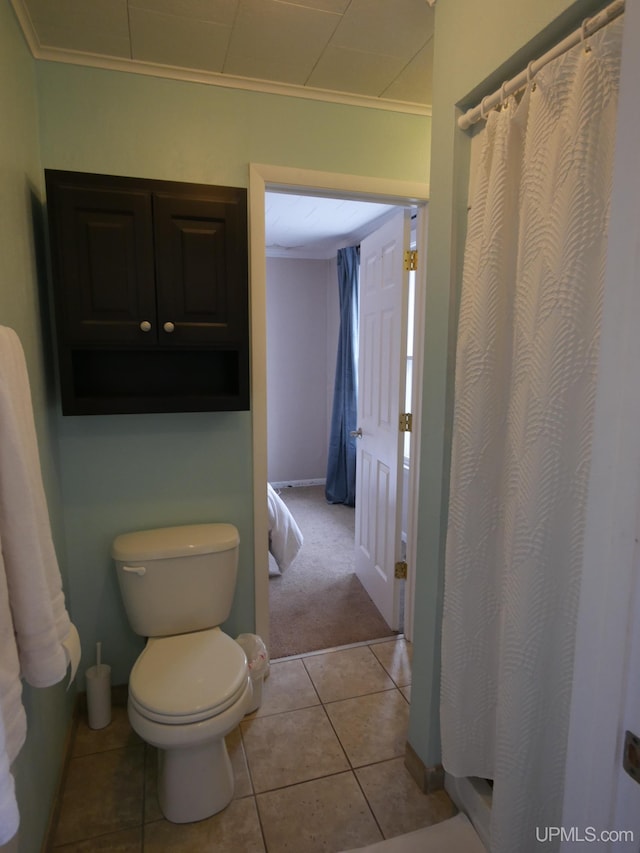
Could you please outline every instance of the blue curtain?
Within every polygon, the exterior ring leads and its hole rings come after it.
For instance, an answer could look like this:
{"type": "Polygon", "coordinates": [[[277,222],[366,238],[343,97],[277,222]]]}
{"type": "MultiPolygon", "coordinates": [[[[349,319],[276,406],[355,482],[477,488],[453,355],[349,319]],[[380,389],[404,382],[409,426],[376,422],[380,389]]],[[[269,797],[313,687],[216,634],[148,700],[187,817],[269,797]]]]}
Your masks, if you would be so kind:
{"type": "Polygon", "coordinates": [[[349,434],[357,429],[357,369],[359,296],[358,292],[359,270],[359,246],[338,250],[337,264],[340,308],[340,321],[333,406],[330,435],[325,495],[329,503],[355,506],[356,476],[356,439],[349,434]]]}

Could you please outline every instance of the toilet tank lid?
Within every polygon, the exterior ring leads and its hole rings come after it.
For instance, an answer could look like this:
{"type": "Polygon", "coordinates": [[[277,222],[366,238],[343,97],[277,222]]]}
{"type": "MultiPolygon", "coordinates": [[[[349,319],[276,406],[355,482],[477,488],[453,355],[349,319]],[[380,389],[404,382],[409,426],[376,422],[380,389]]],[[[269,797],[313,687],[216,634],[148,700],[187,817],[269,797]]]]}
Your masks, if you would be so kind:
{"type": "Polygon", "coordinates": [[[237,547],[239,543],[239,533],[234,525],[227,523],[208,523],[151,529],[122,534],[116,537],[112,545],[112,558],[121,561],[132,561],[161,559],[226,551],[237,547]]]}

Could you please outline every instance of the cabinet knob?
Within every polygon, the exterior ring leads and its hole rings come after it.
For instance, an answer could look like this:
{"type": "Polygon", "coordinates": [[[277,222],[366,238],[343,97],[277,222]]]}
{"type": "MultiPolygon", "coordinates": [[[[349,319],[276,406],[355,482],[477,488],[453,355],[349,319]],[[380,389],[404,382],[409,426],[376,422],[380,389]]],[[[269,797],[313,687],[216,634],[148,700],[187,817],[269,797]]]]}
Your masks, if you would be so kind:
{"type": "Polygon", "coordinates": [[[144,332],[148,332],[150,331],[152,327],[150,322],[145,320],[140,323],[140,329],[144,332]]]}
{"type": "Polygon", "coordinates": [[[165,322],[163,326],[164,331],[168,333],[172,333],[174,331],[175,327],[174,323],[172,322],[165,322]]]}

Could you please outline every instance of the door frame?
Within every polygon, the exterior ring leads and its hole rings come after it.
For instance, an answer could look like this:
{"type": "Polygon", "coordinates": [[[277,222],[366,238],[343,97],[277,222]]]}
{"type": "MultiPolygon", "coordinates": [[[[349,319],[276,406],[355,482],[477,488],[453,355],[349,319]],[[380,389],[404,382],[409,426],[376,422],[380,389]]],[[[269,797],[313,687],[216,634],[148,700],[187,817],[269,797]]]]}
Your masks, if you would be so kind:
{"type": "MultiPolygon", "coordinates": [[[[265,192],[274,189],[290,189],[302,194],[337,195],[358,200],[401,205],[418,205],[417,237],[418,249],[426,258],[427,203],[429,199],[429,185],[425,183],[324,172],[273,165],[250,163],[249,170],[250,311],[251,315],[251,394],[254,506],[254,584],[255,630],[269,647],[268,554],[265,545],[268,541],[267,482],[267,384],[266,361],[266,275],[265,192]]],[[[405,597],[405,636],[411,639],[413,631],[413,606],[415,583],[417,524],[417,504],[422,376],[423,372],[424,306],[426,282],[426,264],[420,264],[416,284],[416,299],[414,345],[412,462],[410,470],[407,545],[409,569],[405,597]]]]}

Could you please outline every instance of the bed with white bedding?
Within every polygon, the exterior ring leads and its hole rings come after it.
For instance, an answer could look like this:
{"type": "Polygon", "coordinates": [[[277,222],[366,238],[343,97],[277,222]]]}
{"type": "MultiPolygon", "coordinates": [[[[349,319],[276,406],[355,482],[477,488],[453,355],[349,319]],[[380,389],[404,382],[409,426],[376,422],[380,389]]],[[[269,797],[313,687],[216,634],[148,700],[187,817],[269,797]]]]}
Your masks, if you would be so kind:
{"type": "Polygon", "coordinates": [[[284,502],[268,482],[267,487],[269,530],[269,550],[270,554],[269,567],[269,575],[276,575],[287,568],[294,560],[303,544],[303,536],[292,514],[284,502]]]}

